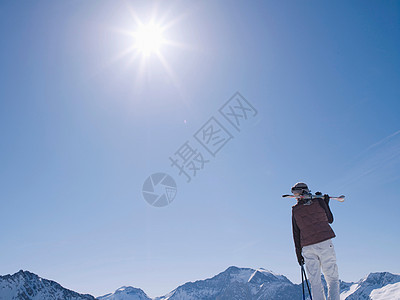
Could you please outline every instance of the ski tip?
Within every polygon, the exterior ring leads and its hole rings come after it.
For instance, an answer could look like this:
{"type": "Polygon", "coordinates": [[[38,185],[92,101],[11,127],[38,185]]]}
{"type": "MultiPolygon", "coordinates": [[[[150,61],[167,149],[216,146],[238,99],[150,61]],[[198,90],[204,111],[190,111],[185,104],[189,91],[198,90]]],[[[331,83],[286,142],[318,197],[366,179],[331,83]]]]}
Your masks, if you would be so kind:
{"type": "Polygon", "coordinates": [[[281,196],[284,197],[288,197],[292,195],[285,194],[281,196]]]}
{"type": "Polygon", "coordinates": [[[343,195],[339,196],[337,200],[341,202],[344,202],[345,201],[345,197],[346,196],[343,195]]]}

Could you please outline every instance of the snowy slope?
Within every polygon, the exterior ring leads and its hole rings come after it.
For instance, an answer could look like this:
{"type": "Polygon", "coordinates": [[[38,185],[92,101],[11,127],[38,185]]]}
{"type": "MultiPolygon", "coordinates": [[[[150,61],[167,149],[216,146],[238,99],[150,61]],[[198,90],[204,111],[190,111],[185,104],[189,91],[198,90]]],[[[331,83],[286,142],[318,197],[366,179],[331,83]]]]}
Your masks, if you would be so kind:
{"type": "Polygon", "coordinates": [[[34,300],[57,299],[80,300],[96,300],[92,295],[83,295],[64,288],[56,282],[41,278],[35,274],[25,271],[20,270],[20,271],[12,275],[0,276],[0,300],[11,300],[30,299],[34,300]]]}
{"type": "Polygon", "coordinates": [[[400,282],[393,284],[389,284],[387,285],[382,288],[373,290],[370,295],[371,300],[400,300],[400,282]]]}
{"type": "Polygon", "coordinates": [[[379,273],[371,273],[366,277],[361,280],[357,283],[353,284],[348,291],[342,291],[341,300],[364,300],[362,299],[368,300],[372,299],[377,300],[389,299],[393,300],[397,299],[400,300],[399,286],[397,285],[400,281],[400,275],[393,274],[386,272],[379,273]],[[391,298],[387,298],[387,294],[391,294],[391,298]]]}

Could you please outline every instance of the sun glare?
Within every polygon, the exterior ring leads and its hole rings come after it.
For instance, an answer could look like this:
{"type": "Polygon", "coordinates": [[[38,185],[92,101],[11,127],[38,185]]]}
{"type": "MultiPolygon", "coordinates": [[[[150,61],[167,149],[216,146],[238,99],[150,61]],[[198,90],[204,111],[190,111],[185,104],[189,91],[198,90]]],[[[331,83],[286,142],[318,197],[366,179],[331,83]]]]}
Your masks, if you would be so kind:
{"type": "Polygon", "coordinates": [[[161,45],[164,43],[164,40],[162,27],[155,24],[150,24],[146,25],[140,25],[138,29],[134,34],[135,38],[135,48],[139,50],[143,55],[147,56],[153,53],[159,53],[161,45]]]}
{"type": "Polygon", "coordinates": [[[135,87],[139,87],[146,79],[149,72],[158,67],[157,61],[161,64],[168,76],[176,87],[180,88],[180,84],[173,69],[168,61],[168,55],[166,56],[164,52],[165,48],[169,48],[167,54],[171,54],[172,48],[179,48],[184,49],[188,47],[186,44],[170,39],[177,31],[171,31],[172,27],[177,25],[179,21],[186,17],[186,13],[171,19],[167,18],[167,15],[157,16],[155,8],[153,14],[147,16],[147,22],[143,22],[136,14],[133,8],[128,5],[128,9],[132,17],[131,27],[129,29],[119,28],[115,28],[115,32],[128,37],[130,39],[123,42],[130,46],[123,49],[112,58],[110,63],[124,59],[126,59],[127,67],[135,65],[134,69],[136,73],[134,84],[135,87]]]}

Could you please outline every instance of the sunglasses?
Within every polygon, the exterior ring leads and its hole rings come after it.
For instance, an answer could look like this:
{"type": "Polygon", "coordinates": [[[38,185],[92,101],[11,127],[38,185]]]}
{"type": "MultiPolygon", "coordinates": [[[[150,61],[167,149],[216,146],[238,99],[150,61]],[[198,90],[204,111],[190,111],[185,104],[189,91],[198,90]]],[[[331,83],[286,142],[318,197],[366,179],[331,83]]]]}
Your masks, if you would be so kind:
{"type": "Polygon", "coordinates": [[[291,192],[294,194],[302,194],[304,190],[303,188],[294,188],[296,189],[292,189],[291,192]]]}

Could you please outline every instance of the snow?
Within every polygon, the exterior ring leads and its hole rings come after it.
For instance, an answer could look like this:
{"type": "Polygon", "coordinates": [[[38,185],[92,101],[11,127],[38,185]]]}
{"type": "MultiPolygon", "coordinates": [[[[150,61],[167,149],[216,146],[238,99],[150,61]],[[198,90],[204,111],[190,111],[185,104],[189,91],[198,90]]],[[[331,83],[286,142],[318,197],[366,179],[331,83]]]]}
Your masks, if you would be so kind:
{"type": "Polygon", "coordinates": [[[340,294],[340,300],[345,300],[346,298],[352,294],[359,288],[359,284],[353,284],[348,291],[344,292],[340,294]]]}
{"type": "Polygon", "coordinates": [[[256,270],[263,273],[269,273],[273,275],[279,277],[283,275],[273,272],[273,271],[262,268],[260,268],[256,270]]]}
{"type": "Polygon", "coordinates": [[[371,292],[370,296],[371,300],[400,300],[400,282],[393,284],[389,284],[379,289],[376,289],[371,292]]]}
{"type": "Polygon", "coordinates": [[[249,278],[251,277],[254,272],[254,270],[249,269],[247,270],[240,270],[242,271],[235,273],[237,274],[231,274],[231,277],[232,281],[236,281],[239,282],[244,283],[248,282],[249,278]]]}
{"type": "Polygon", "coordinates": [[[129,286],[122,286],[113,293],[108,294],[97,298],[97,299],[104,300],[149,300],[150,298],[140,289],[129,286]]]}

